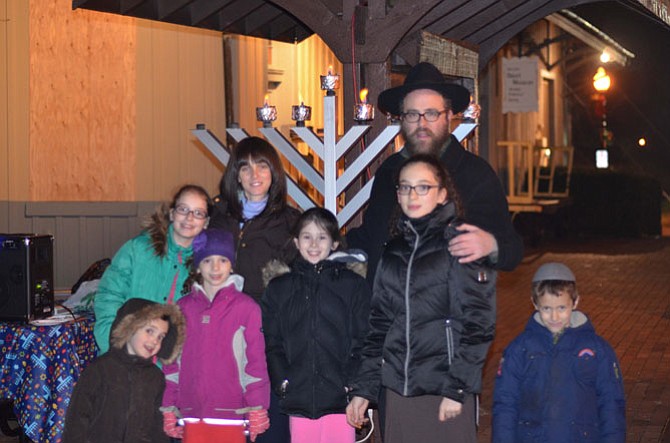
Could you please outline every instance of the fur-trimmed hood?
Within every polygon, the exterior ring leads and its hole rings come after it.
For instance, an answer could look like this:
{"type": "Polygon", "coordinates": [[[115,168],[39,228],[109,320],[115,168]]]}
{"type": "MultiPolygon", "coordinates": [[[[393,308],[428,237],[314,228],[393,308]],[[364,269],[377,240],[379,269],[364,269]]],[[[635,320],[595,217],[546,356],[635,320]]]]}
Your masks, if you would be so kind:
{"type": "MultiPolygon", "coordinates": [[[[367,273],[367,255],[361,250],[353,249],[346,251],[337,251],[331,254],[326,260],[335,262],[344,263],[348,269],[365,278],[367,273]]],[[[262,268],[262,275],[265,288],[268,284],[274,278],[287,273],[291,271],[291,266],[283,261],[277,259],[273,259],[262,268]]],[[[300,260],[300,257],[295,260],[300,260]]]]}
{"type": "Polygon", "coordinates": [[[169,218],[169,207],[164,204],[152,214],[144,218],[141,226],[147,231],[151,239],[152,246],[156,255],[157,256],[162,257],[167,254],[168,246],[168,233],[170,225],[169,218]]]}
{"type": "Polygon", "coordinates": [[[137,330],[153,319],[160,318],[167,320],[169,324],[168,332],[162,342],[160,351],[157,356],[163,364],[169,364],[176,360],[181,353],[185,337],[185,319],[177,305],[167,305],[156,303],[146,299],[132,298],[125,302],[118,311],[111,328],[110,341],[111,348],[122,349],[137,330]]]}

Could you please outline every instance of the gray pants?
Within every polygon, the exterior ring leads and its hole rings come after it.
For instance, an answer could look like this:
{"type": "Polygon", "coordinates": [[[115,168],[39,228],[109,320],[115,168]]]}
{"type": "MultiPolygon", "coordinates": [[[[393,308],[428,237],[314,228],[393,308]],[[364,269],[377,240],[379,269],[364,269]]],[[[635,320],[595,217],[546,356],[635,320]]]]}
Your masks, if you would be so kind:
{"type": "Polygon", "coordinates": [[[384,443],[477,443],[476,432],[476,408],[474,395],[467,395],[460,415],[441,423],[438,419],[439,406],[443,397],[431,395],[426,395],[415,397],[404,397],[386,388],[386,415],[385,420],[384,443]]]}

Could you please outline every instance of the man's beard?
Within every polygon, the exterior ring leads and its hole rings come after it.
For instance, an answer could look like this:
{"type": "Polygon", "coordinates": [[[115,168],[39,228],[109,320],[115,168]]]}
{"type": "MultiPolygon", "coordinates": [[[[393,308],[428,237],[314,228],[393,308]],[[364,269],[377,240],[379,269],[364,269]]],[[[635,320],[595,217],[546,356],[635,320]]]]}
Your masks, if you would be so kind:
{"type": "Polygon", "coordinates": [[[406,141],[406,147],[411,155],[422,153],[435,155],[439,155],[446,144],[450,137],[449,131],[445,128],[444,132],[436,133],[425,127],[416,128],[410,135],[403,129],[403,135],[406,141]],[[417,141],[416,134],[423,131],[432,137],[429,139],[417,141]]]}

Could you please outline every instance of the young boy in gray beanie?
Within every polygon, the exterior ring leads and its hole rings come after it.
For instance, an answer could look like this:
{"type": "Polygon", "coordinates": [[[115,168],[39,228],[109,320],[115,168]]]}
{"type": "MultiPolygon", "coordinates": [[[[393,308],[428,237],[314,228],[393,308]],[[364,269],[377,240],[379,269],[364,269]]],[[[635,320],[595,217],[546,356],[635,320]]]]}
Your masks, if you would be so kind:
{"type": "Polygon", "coordinates": [[[579,300],[574,273],[563,263],[546,263],[539,268],[533,278],[531,299],[536,311],[529,320],[525,329],[505,350],[498,370],[494,392],[492,431],[492,443],[540,442],[553,443],[565,443],[578,441],[624,443],[626,434],[625,401],[620,365],[611,346],[596,333],[586,314],[576,310],[579,300]]]}

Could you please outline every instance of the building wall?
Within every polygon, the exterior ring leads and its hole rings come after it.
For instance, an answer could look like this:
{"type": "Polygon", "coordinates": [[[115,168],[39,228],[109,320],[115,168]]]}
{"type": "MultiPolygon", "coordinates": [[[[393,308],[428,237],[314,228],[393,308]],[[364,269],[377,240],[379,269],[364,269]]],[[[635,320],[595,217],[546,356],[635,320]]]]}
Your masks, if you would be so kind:
{"type": "Polygon", "coordinates": [[[326,46],[316,35],[295,46],[235,35],[223,38],[221,33],[84,10],[71,10],[71,0],[0,0],[0,45],[0,232],[52,234],[55,238],[54,265],[56,288],[69,288],[93,261],[112,256],[123,242],[140,232],[141,219],[170,197],[181,184],[188,182],[200,183],[214,195],[224,168],[188,131],[201,123],[225,141],[224,50],[230,49],[233,110],[231,118],[252,134],[259,125],[255,118],[255,107],[261,105],[268,86],[269,72],[282,71],[281,86],[274,93],[281,119],[276,124],[289,137],[291,104],[297,104],[300,96],[313,108],[312,126],[323,127],[323,92],[319,88],[319,77],[332,65],[335,72],[342,74],[342,66],[326,46]]]}
{"type": "Polygon", "coordinates": [[[182,183],[195,182],[215,192],[223,168],[188,131],[203,122],[216,133],[223,133],[225,126],[223,44],[221,33],[158,23],[84,10],[71,10],[71,0],[0,0],[0,186],[0,232],[30,232],[55,235],[55,285],[59,288],[69,288],[92,261],[111,256],[123,242],[139,232],[139,220],[161,201],[167,200],[182,183]]]}
{"type": "MultiPolygon", "coordinates": [[[[489,161],[495,169],[503,168],[501,151],[497,148],[497,141],[521,141],[533,144],[541,144],[544,137],[548,147],[570,146],[572,142],[569,125],[569,116],[566,116],[563,67],[559,63],[549,71],[540,61],[538,84],[541,85],[543,77],[553,81],[553,140],[548,129],[543,123],[543,110],[549,97],[540,90],[538,95],[539,99],[539,111],[520,113],[502,113],[502,59],[508,57],[518,57],[518,41],[512,40],[495,55],[488,65],[480,79],[482,89],[488,100],[488,109],[483,110],[489,123],[487,129],[489,161]]],[[[559,31],[548,22],[541,20],[525,30],[537,43],[555,37],[559,31]]],[[[555,64],[561,57],[559,44],[555,44],[541,50],[548,64],[555,64]]]]}

